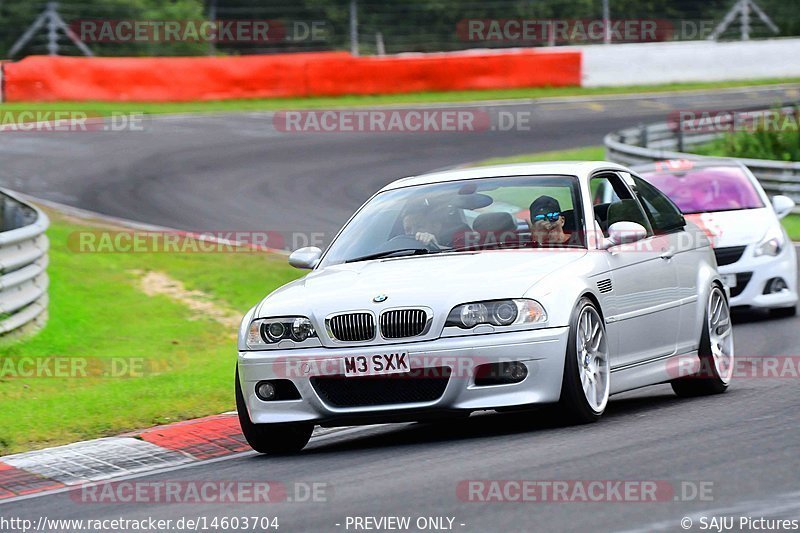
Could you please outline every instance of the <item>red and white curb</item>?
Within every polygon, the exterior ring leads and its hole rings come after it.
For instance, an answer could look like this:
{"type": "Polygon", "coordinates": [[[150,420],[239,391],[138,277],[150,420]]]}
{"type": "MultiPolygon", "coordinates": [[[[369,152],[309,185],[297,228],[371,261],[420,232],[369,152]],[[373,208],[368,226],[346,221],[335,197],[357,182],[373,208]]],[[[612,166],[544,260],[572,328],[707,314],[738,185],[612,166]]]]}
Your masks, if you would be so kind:
{"type": "MultiPolygon", "coordinates": [[[[237,415],[233,412],[151,428],[115,437],[103,438],[40,450],[0,457],[0,503],[36,494],[78,486],[84,484],[134,476],[234,456],[251,450],[241,433],[237,415]]],[[[349,428],[318,428],[314,430],[313,439],[349,428]]]]}

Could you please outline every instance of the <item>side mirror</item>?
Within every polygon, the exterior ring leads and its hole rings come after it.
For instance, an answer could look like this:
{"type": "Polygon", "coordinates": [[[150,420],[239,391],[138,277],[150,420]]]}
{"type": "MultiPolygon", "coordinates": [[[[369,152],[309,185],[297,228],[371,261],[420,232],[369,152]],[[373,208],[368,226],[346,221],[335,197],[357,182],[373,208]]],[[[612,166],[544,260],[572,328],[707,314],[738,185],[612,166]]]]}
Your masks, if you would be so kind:
{"type": "Polygon", "coordinates": [[[621,221],[613,224],[608,228],[609,236],[605,241],[606,248],[618,245],[631,243],[639,241],[647,237],[647,230],[641,225],[635,222],[621,221]]]}
{"type": "Polygon", "coordinates": [[[312,269],[316,267],[322,254],[322,250],[317,247],[304,247],[292,252],[289,258],[289,264],[295,268],[304,269],[312,269]]]}
{"type": "Polygon", "coordinates": [[[777,195],[772,198],[772,202],[773,208],[778,218],[782,218],[789,214],[795,207],[796,203],[790,197],[783,195],[777,195]]]}

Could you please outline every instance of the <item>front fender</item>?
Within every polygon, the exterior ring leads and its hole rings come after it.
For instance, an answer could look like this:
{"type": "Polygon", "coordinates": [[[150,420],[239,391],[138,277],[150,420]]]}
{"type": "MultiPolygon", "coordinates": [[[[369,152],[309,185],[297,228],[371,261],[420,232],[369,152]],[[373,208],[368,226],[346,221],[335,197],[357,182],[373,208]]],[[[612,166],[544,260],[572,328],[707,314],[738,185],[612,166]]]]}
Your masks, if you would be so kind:
{"type": "Polygon", "coordinates": [[[714,283],[719,284],[723,289],[728,299],[730,299],[730,290],[723,282],[717,268],[716,258],[712,249],[709,245],[709,247],[698,250],[698,252],[705,252],[705,257],[699,262],[697,274],[698,299],[693,323],[692,338],[699,342],[705,322],[705,316],[706,308],[711,288],[714,283]]]}
{"type": "Polygon", "coordinates": [[[526,291],[525,297],[535,299],[543,305],[548,314],[548,327],[555,327],[569,326],[575,305],[581,297],[588,295],[599,304],[601,316],[607,317],[605,297],[598,291],[596,282],[603,277],[610,277],[608,262],[604,255],[600,252],[586,255],[580,260],[563,269],[551,273],[540,280],[526,291]]]}

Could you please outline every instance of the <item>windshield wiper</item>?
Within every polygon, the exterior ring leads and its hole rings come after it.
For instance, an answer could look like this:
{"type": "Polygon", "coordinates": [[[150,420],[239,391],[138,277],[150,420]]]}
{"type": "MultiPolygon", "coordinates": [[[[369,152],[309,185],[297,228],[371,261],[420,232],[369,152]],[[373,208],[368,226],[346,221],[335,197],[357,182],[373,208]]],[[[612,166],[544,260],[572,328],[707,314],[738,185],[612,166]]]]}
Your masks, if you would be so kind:
{"type": "Polygon", "coordinates": [[[447,253],[454,252],[477,252],[495,249],[519,249],[526,248],[529,243],[509,243],[494,242],[481,245],[471,245],[447,249],[443,251],[447,253]]]}
{"type": "Polygon", "coordinates": [[[424,255],[432,252],[425,248],[402,248],[400,249],[388,250],[346,260],[345,263],[350,263],[388,257],[396,257],[420,255],[424,255]]]}

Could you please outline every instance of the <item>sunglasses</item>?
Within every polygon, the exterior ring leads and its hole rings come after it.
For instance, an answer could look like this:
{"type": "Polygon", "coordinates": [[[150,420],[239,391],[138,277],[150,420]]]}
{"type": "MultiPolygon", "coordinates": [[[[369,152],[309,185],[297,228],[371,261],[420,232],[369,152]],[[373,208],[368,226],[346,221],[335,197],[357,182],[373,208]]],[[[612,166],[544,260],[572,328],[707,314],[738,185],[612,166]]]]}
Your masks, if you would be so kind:
{"type": "Polygon", "coordinates": [[[546,219],[551,222],[557,221],[561,214],[560,212],[556,211],[555,212],[545,213],[534,216],[534,221],[541,221],[546,219]]]}

